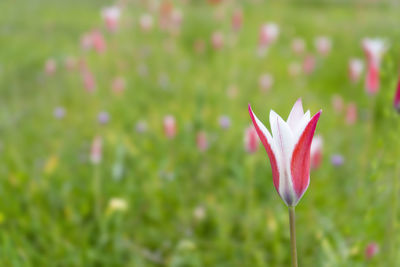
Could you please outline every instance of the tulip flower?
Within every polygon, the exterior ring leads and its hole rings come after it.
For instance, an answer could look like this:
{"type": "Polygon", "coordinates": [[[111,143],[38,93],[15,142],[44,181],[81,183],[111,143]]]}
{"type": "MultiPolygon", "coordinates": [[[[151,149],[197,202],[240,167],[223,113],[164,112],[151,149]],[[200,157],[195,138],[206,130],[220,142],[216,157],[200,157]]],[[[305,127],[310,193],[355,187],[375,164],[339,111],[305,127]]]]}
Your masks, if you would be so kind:
{"type": "Polygon", "coordinates": [[[242,9],[238,8],[239,9],[234,10],[232,17],[232,22],[231,22],[233,30],[237,32],[238,31],[239,31],[242,26],[243,20],[243,14],[242,9]]]}
{"type": "Polygon", "coordinates": [[[353,125],[357,120],[357,108],[356,104],[352,102],[348,104],[346,112],[346,123],[349,125],[353,125]]]}
{"type": "Polygon", "coordinates": [[[140,17],[139,21],[140,27],[144,32],[148,32],[152,29],[153,25],[153,17],[149,14],[144,14],[140,17]]]}
{"type": "Polygon", "coordinates": [[[350,80],[354,83],[356,83],[359,79],[363,71],[364,67],[363,61],[360,59],[351,59],[349,62],[349,74],[350,80]]]}
{"type": "Polygon", "coordinates": [[[103,8],[101,12],[101,15],[104,20],[106,26],[109,31],[113,32],[117,30],[120,16],[121,15],[121,11],[119,7],[115,6],[111,6],[109,7],[103,8]]]}
{"type": "Polygon", "coordinates": [[[212,34],[211,39],[212,46],[214,49],[215,50],[219,50],[223,48],[224,44],[224,37],[223,33],[217,31],[212,34]]]}
{"type": "Polygon", "coordinates": [[[92,38],[91,33],[85,33],[81,38],[80,42],[82,49],[86,51],[90,49],[91,49],[92,45],[92,38]]]}
{"type": "Polygon", "coordinates": [[[164,132],[167,138],[170,139],[174,138],[176,134],[176,122],[174,116],[170,115],[168,115],[164,117],[163,125],[164,127],[164,132]]]}
{"type": "Polygon", "coordinates": [[[377,93],[379,89],[380,85],[379,76],[379,72],[381,59],[383,55],[387,48],[385,41],[381,39],[373,39],[365,38],[362,43],[363,48],[366,55],[367,63],[367,71],[365,87],[367,92],[372,95],[377,93]]]}
{"type": "Polygon", "coordinates": [[[370,242],[367,246],[365,250],[365,255],[366,259],[370,260],[371,259],[377,254],[379,253],[379,248],[378,244],[374,242],[370,242]]]}
{"type": "Polygon", "coordinates": [[[286,122],[277,114],[272,109],[270,113],[270,120],[272,136],[265,126],[257,118],[249,106],[250,115],[258,135],[266,149],[271,163],[272,168],[274,185],[278,193],[287,206],[296,206],[299,201],[307,189],[309,184],[310,156],[310,151],[312,140],[317,123],[321,113],[321,110],[310,119],[310,112],[303,113],[301,98],[294,105],[286,122]]]}
{"type": "Polygon", "coordinates": [[[397,85],[397,88],[394,99],[394,106],[398,113],[399,112],[400,114],[400,78],[397,85]]]}
{"type": "Polygon", "coordinates": [[[106,43],[102,33],[98,30],[94,30],[91,34],[91,43],[96,52],[100,54],[105,52],[106,48],[106,43]]]}
{"type": "Polygon", "coordinates": [[[331,39],[327,37],[323,36],[322,36],[315,38],[315,46],[318,53],[324,56],[328,55],[331,50],[332,44],[331,39]]]}
{"type": "Polygon", "coordinates": [[[312,141],[310,152],[311,168],[313,169],[318,169],[322,161],[322,152],[323,140],[321,136],[317,135],[316,137],[315,135],[312,141]]]}
{"type": "Polygon", "coordinates": [[[94,76],[89,70],[83,70],[82,73],[83,83],[85,90],[91,93],[92,92],[95,90],[96,84],[94,76]]]}
{"type": "Polygon", "coordinates": [[[293,52],[296,54],[300,55],[304,53],[306,45],[304,40],[300,38],[293,39],[291,47],[293,52]]]}
{"type": "Polygon", "coordinates": [[[196,144],[199,151],[202,152],[206,151],[208,147],[208,143],[207,136],[205,132],[202,131],[198,133],[196,137],[196,144]]]}
{"type": "Polygon", "coordinates": [[[273,183],[280,197],[289,208],[290,235],[291,237],[291,253],[293,266],[297,266],[297,257],[295,233],[295,207],[309,186],[310,176],[310,152],[312,141],[318,120],[320,119],[321,110],[312,117],[310,117],[310,111],[304,113],[301,100],[300,98],[294,105],[286,122],[278,114],[271,110],[270,115],[271,135],[269,131],[256,116],[249,105],[249,113],[257,133],[267,152],[272,169],[273,183]]]}
{"type": "Polygon", "coordinates": [[[258,148],[259,144],[257,138],[257,133],[256,129],[252,126],[249,126],[249,127],[245,129],[245,133],[244,140],[245,149],[248,153],[252,154],[256,152],[258,148]]]}
{"type": "Polygon", "coordinates": [[[55,60],[53,59],[48,59],[45,63],[45,73],[48,75],[53,75],[55,72],[57,68],[57,65],[55,60]]]}
{"type": "Polygon", "coordinates": [[[279,33],[279,28],[277,24],[273,23],[269,23],[262,25],[262,26],[259,33],[259,53],[262,57],[265,54],[269,46],[274,42],[275,42],[278,37],[279,33]]]}
{"type": "Polygon", "coordinates": [[[272,86],[274,82],[273,76],[267,73],[260,76],[259,81],[259,85],[262,92],[267,92],[272,86]]]}
{"type": "Polygon", "coordinates": [[[306,74],[310,74],[314,71],[316,63],[315,57],[312,55],[308,55],[304,58],[303,63],[303,72],[306,74]]]}

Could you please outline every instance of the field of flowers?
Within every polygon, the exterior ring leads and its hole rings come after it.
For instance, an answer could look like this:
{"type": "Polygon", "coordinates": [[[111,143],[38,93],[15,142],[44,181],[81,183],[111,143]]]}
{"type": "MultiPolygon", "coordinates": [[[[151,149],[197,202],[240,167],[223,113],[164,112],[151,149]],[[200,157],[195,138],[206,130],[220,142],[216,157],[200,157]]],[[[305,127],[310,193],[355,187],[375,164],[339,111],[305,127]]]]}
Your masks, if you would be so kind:
{"type": "Polygon", "coordinates": [[[400,6],[393,1],[364,1],[160,0],[83,1],[79,0],[2,0],[0,8],[0,266],[291,266],[288,210],[274,186],[270,162],[249,115],[248,104],[269,130],[269,113],[272,108],[285,120],[297,99],[301,98],[305,109],[313,115],[322,110],[311,149],[310,185],[296,208],[298,266],[398,266],[400,262],[400,116],[394,106],[400,63],[400,6]]]}

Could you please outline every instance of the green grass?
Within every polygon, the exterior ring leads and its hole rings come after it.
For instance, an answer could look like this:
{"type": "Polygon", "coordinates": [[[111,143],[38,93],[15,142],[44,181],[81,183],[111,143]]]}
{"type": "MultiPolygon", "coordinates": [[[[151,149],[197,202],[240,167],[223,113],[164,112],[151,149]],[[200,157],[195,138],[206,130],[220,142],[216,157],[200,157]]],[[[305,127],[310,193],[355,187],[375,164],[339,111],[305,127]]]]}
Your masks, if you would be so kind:
{"type": "Polygon", "coordinates": [[[251,1],[243,2],[244,24],[234,45],[215,53],[209,44],[210,34],[217,29],[232,37],[229,18],[234,4],[213,7],[200,1],[178,5],[185,13],[180,36],[172,37],[156,28],[150,33],[141,33],[136,20],[145,10],[139,1],[127,1],[119,32],[113,35],[105,31],[99,13],[108,1],[1,1],[0,32],[0,266],[290,266],[288,211],[274,190],[268,158],[261,146],[255,155],[248,155],[243,148],[243,130],[251,123],[246,106],[250,102],[256,114],[266,123],[270,108],[286,117],[296,98],[302,97],[304,105],[314,113],[322,108],[323,112],[316,131],[324,137],[324,155],[322,167],[311,173],[311,184],[297,208],[298,253],[300,266],[394,266],[400,261],[399,212],[396,208],[400,170],[399,118],[391,106],[398,74],[400,6],[390,4],[278,1],[256,4],[251,1]],[[350,57],[363,57],[360,42],[364,36],[385,37],[391,45],[382,63],[382,88],[376,97],[367,97],[362,82],[352,86],[347,77],[347,62],[350,57]],[[290,51],[291,39],[300,36],[306,40],[308,51],[314,51],[313,40],[318,35],[332,36],[333,52],[325,58],[317,56],[317,68],[313,75],[290,78],[287,73],[288,63],[303,60],[290,51]],[[93,95],[84,91],[78,71],[68,72],[61,66],[66,55],[85,57],[96,78],[97,90],[93,95]],[[260,24],[274,20],[281,26],[281,34],[264,59],[255,56],[260,24]],[[94,28],[103,29],[109,49],[103,55],[82,51],[79,45],[80,35],[94,28]],[[344,115],[333,112],[331,97],[340,94],[346,103],[356,102],[360,119],[352,126],[346,125],[344,115]],[[88,157],[92,140],[97,135],[104,137],[103,160],[99,166],[90,165],[88,157]],[[167,114],[174,114],[178,124],[178,134],[174,140],[166,140],[162,130],[162,119],[167,114]],[[271,92],[263,93],[259,90],[258,77],[268,71],[276,78],[271,92]],[[111,94],[111,81],[116,76],[124,76],[128,84],[123,97],[111,94]],[[202,154],[195,147],[195,135],[198,130],[206,130],[211,147],[202,154]],[[125,199],[130,207],[124,212],[109,213],[107,205],[113,196],[125,199]],[[364,249],[371,240],[380,244],[380,253],[370,261],[365,260],[364,249]],[[44,74],[44,61],[53,57],[59,65],[56,75],[49,77],[44,74]],[[192,42],[201,37],[208,43],[204,55],[195,55],[192,42]],[[231,117],[232,127],[226,131],[219,128],[217,120],[223,113],[231,117]],[[345,164],[339,168],[330,165],[330,156],[340,152],[345,158],[345,164]],[[100,126],[95,118],[103,109],[111,114],[111,122],[100,126]],[[146,134],[138,134],[133,128],[138,120],[146,120],[149,129],[146,134]],[[52,112],[56,106],[65,106],[68,115],[62,120],[55,119],[52,112]],[[193,214],[197,206],[205,207],[205,220],[197,221],[193,214]],[[239,95],[233,99],[226,96],[227,87],[237,85],[239,95]],[[213,19],[217,8],[226,10],[226,18],[220,22],[213,19]],[[161,89],[158,79],[166,73],[170,79],[167,89],[161,89]],[[142,63],[147,65],[149,73],[145,78],[137,74],[137,69],[142,63]],[[123,166],[122,179],[112,178],[115,165],[123,166]],[[165,53],[166,39],[176,47],[173,53],[165,53]],[[93,188],[95,178],[100,180],[99,198],[93,188]],[[144,46],[151,51],[146,57],[142,53],[144,46]],[[100,215],[95,213],[95,205],[100,205],[100,215]]]}

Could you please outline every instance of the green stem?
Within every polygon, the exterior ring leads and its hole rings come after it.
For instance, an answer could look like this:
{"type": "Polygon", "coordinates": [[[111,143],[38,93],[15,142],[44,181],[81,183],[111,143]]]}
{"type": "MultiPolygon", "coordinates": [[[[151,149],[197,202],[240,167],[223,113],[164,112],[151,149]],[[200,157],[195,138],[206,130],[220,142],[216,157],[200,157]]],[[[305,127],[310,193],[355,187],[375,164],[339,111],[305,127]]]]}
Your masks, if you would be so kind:
{"type": "Polygon", "coordinates": [[[94,204],[95,216],[96,220],[99,220],[100,219],[101,211],[101,188],[100,173],[99,166],[97,165],[95,166],[94,167],[93,187],[94,199],[94,204]]]}
{"type": "Polygon", "coordinates": [[[290,230],[291,248],[292,265],[293,267],[297,267],[298,266],[297,259],[296,237],[295,216],[295,207],[293,206],[289,206],[289,216],[290,230]]]}
{"type": "Polygon", "coordinates": [[[393,236],[391,244],[391,252],[393,259],[393,263],[397,263],[397,252],[396,254],[397,241],[396,234],[397,230],[397,215],[398,199],[399,183],[397,174],[399,171],[399,166],[397,166],[396,171],[394,177],[393,186],[393,190],[392,211],[392,217],[391,228],[393,236]]]}

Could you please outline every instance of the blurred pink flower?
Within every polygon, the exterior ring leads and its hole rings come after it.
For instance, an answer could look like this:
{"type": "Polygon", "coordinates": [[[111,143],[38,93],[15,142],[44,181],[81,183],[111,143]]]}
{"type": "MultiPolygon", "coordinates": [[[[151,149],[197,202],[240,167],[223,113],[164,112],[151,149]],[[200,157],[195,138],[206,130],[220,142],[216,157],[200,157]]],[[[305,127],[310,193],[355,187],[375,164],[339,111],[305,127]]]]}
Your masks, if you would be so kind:
{"type": "Polygon", "coordinates": [[[366,77],[365,86],[367,93],[372,95],[376,94],[379,90],[380,85],[379,76],[380,65],[381,59],[384,53],[387,49],[387,45],[385,41],[381,39],[372,39],[366,38],[362,41],[362,45],[366,56],[367,62],[367,73],[366,77]]]}
{"type": "Polygon", "coordinates": [[[397,87],[394,99],[394,106],[398,113],[399,112],[400,114],[400,78],[397,85],[397,87]]]}
{"type": "Polygon", "coordinates": [[[104,20],[106,27],[109,31],[114,32],[118,29],[118,25],[121,13],[121,11],[119,7],[117,6],[112,6],[108,7],[102,8],[101,15],[104,20]]]}
{"type": "Polygon", "coordinates": [[[92,45],[96,52],[100,54],[105,52],[106,48],[106,43],[102,33],[98,30],[93,30],[91,34],[91,39],[92,45]]]}
{"type": "Polygon", "coordinates": [[[259,33],[259,55],[261,56],[265,55],[266,52],[268,48],[272,43],[276,41],[279,35],[279,28],[277,24],[273,23],[267,23],[263,25],[262,25],[260,30],[259,33]]]}
{"type": "Polygon", "coordinates": [[[367,246],[365,250],[365,256],[367,260],[368,260],[372,259],[375,255],[379,253],[379,247],[377,243],[375,242],[370,242],[367,246]]]}
{"type": "Polygon", "coordinates": [[[360,78],[363,71],[364,65],[362,60],[360,59],[354,58],[349,60],[349,77],[351,81],[351,82],[355,83],[359,81],[360,78]]]}
{"type": "Polygon", "coordinates": [[[87,92],[94,92],[96,85],[96,83],[93,74],[88,70],[84,70],[83,72],[82,70],[82,75],[84,88],[85,88],[87,92]]]}
{"type": "Polygon", "coordinates": [[[215,50],[219,50],[223,48],[224,44],[224,36],[221,32],[217,31],[213,33],[211,39],[212,46],[214,49],[215,50]]]}
{"type": "Polygon", "coordinates": [[[245,129],[244,143],[246,151],[251,154],[256,152],[258,148],[259,144],[259,143],[256,130],[254,126],[252,125],[245,129]]]}
{"type": "Polygon", "coordinates": [[[176,135],[177,130],[176,127],[176,122],[174,116],[170,115],[168,115],[164,117],[163,125],[165,134],[168,139],[173,139],[176,135]]]}
{"type": "Polygon", "coordinates": [[[320,36],[315,39],[315,45],[317,52],[321,55],[325,56],[329,54],[331,50],[332,46],[332,42],[331,39],[325,36],[320,36]]]}
{"type": "Polygon", "coordinates": [[[267,152],[271,165],[274,185],[278,193],[287,206],[296,206],[299,201],[309,186],[311,158],[310,154],[311,146],[318,120],[322,111],[317,112],[312,118],[309,111],[304,113],[301,99],[298,99],[294,105],[286,122],[276,113],[272,109],[270,113],[271,135],[269,130],[264,125],[255,115],[249,106],[249,112],[257,133],[267,152]]]}
{"type": "Polygon", "coordinates": [[[291,46],[292,50],[295,54],[300,55],[304,53],[306,45],[304,39],[300,38],[296,38],[292,40],[292,44],[291,46]]]}
{"type": "Polygon", "coordinates": [[[96,165],[100,163],[102,159],[102,139],[100,136],[96,136],[93,141],[92,143],[90,155],[90,159],[92,163],[92,164],[96,165]]]}
{"type": "Polygon", "coordinates": [[[45,62],[45,73],[48,75],[53,75],[55,72],[57,68],[57,65],[55,60],[51,58],[49,59],[45,62]]]}
{"type": "Polygon", "coordinates": [[[342,112],[344,105],[343,98],[339,95],[334,95],[332,98],[332,105],[335,112],[338,113],[342,112]]]}
{"type": "Polygon", "coordinates": [[[153,25],[153,17],[149,14],[144,14],[140,16],[139,23],[140,27],[144,32],[148,32],[152,29],[153,25]]]}
{"type": "Polygon", "coordinates": [[[125,89],[126,85],[125,79],[122,77],[116,77],[112,82],[112,89],[113,93],[118,94],[122,94],[125,89]]]}
{"type": "Polygon", "coordinates": [[[311,168],[313,169],[317,169],[321,165],[322,159],[322,158],[323,138],[319,135],[315,135],[312,141],[310,152],[311,168]]]}
{"type": "Polygon", "coordinates": [[[307,55],[304,60],[303,63],[303,72],[306,74],[310,74],[314,72],[316,63],[315,58],[313,55],[307,55]]]}
{"type": "Polygon", "coordinates": [[[233,13],[232,18],[232,22],[231,22],[233,30],[235,31],[239,31],[241,29],[243,21],[243,13],[241,8],[236,8],[233,13]]]}
{"type": "Polygon", "coordinates": [[[260,76],[259,81],[259,85],[262,92],[267,92],[272,86],[274,82],[272,75],[267,73],[260,76]]]}
{"type": "Polygon", "coordinates": [[[349,125],[353,125],[357,120],[357,107],[355,103],[353,102],[348,104],[346,112],[346,123],[349,125]]]}
{"type": "Polygon", "coordinates": [[[86,51],[92,48],[93,43],[92,41],[92,37],[91,33],[87,33],[83,34],[80,41],[82,49],[86,51]]]}
{"type": "Polygon", "coordinates": [[[208,142],[206,133],[202,131],[201,131],[197,133],[196,140],[196,144],[199,151],[202,152],[206,151],[208,148],[208,142]]]}
{"type": "Polygon", "coordinates": [[[183,14],[181,10],[179,9],[173,9],[170,15],[169,22],[169,28],[170,32],[176,35],[178,35],[180,30],[183,19],[183,14]]]}

